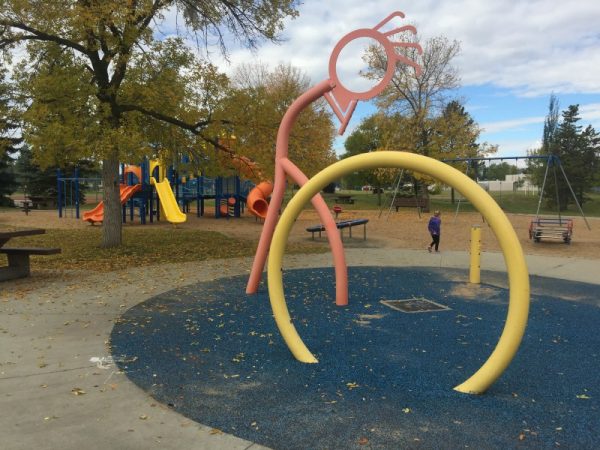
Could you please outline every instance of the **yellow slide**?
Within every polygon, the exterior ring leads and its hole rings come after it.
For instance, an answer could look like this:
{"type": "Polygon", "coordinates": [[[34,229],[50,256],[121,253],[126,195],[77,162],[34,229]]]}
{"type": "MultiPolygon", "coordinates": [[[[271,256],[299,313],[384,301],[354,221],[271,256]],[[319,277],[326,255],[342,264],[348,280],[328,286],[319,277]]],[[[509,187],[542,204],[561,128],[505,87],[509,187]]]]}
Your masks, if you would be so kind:
{"type": "Polygon", "coordinates": [[[168,221],[175,224],[185,222],[187,218],[186,214],[181,211],[179,207],[172,189],[167,178],[160,182],[156,182],[152,177],[151,182],[154,186],[158,195],[161,205],[163,214],[168,221]]]}

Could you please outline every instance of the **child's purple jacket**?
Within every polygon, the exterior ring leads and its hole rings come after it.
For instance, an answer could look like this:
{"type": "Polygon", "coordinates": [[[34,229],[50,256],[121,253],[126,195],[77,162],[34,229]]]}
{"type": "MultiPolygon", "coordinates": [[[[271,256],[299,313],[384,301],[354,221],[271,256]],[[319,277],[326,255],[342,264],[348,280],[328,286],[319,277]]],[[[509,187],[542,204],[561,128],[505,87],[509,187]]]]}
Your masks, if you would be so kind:
{"type": "Polygon", "coordinates": [[[440,235],[441,218],[434,216],[432,216],[429,221],[428,225],[428,229],[431,235],[440,235]]]}

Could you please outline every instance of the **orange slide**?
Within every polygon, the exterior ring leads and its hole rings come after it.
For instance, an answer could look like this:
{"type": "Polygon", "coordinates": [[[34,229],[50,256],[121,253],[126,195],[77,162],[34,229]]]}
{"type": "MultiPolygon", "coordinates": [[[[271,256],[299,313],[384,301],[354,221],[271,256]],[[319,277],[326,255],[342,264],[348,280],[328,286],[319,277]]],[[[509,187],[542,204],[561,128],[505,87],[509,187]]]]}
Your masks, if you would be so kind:
{"type": "MultiPolygon", "coordinates": [[[[249,212],[253,215],[262,219],[266,218],[268,207],[268,199],[273,190],[273,184],[269,181],[262,181],[252,189],[248,194],[246,202],[249,212]]],[[[253,179],[261,179],[265,178],[255,162],[246,157],[235,155],[232,159],[234,167],[236,167],[246,178],[253,179]]]]}
{"type": "Polygon", "coordinates": [[[273,184],[268,181],[263,181],[254,187],[249,193],[247,197],[247,206],[250,213],[260,218],[265,219],[267,214],[268,206],[269,205],[267,200],[273,190],[273,184]]]}
{"type": "MultiPolygon", "coordinates": [[[[93,224],[97,222],[102,222],[103,220],[104,209],[103,202],[101,202],[93,209],[83,214],[83,220],[89,222],[93,224]]],[[[123,204],[133,196],[137,192],[141,190],[142,186],[141,184],[131,185],[133,186],[128,186],[124,184],[120,184],[120,196],[121,204],[123,204]]]]}

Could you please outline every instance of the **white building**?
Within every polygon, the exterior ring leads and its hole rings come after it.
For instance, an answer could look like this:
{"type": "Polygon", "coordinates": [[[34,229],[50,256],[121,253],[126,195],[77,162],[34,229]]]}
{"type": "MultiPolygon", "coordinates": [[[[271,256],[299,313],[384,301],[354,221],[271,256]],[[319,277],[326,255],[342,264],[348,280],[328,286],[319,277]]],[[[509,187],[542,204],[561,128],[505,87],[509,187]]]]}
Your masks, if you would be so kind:
{"type": "Polygon", "coordinates": [[[494,180],[478,181],[478,184],[487,191],[492,192],[523,192],[526,194],[538,194],[539,190],[538,186],[532,183],[527,174],[514,174],[512,175],[506,175],[504,180],[494,180]]]}

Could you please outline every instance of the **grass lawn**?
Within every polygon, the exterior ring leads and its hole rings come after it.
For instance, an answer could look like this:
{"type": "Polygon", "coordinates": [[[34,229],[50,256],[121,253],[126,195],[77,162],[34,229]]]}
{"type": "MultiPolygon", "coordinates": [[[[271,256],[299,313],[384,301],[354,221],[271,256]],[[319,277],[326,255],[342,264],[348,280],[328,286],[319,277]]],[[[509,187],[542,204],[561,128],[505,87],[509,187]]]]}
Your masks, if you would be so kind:
{"type": "MultiPolygon", "coordinates": [[[[345,190],[334,194],[322,194],[328,205],[332,206],[336,203],[335,199],[340,194],[351,195],[354,200],[354,204],[341,204],[342,208],[349,210],[376,210],[381,208],[388,210],[393,192],[387,191],[381,195],[381,207],[379,203],[378,195],[371,192],[345,190]]],[[[535,214],[538,206],[539,199],[538,195],[527,195],[521,192],[509,193],[491,192],[490,194],[506,213],[523,214],[535,214]]],[[[450,191],[445,191],[440,194],[430,196],[431,210],[438,209],[444,211],[456,211],[457,203],[460,196],[457,193],[455,203],[451,202],[450,191]]],[[[583,205],[584,215],[592,217],[600,217],[600,194],[591,193],[586,195],[591,199],[583,205]]],[[[548,206],[545,198],[540,209],[540,214],[547,215],[556,215],[557,211],[553,203],[548,206]]],[[[561,214],[571,216],[579,216],[580,214],[576,204],[570,203],[567,211],[562,211],[561,214]]],[[[460,204],[459,211],[471,212],[475,211],[468,201],[462,200],[460,204]]],[[[290,199],[292,194],[290,190],[286,194],[286,201],[290,199]]]]}
{"type": "MultiPolygon", "coordinates": [[[[32,268],[46,269],[110,271],[125,267],[135,267],[166,263],[173,263],[248,256],[254,256],[257,242],[232,238],[217,232],[193,230],[177,230],[177,234],[168,228],[154,229],[142,227],[123,229],[123,246],[113,249],[103,249],[98,246],[101,240],[101,227],[90,227],[85,229],[48,229],[45,234],[19,238],[18,247],[58,247],[62,249],[62,254],[43,256],[31,256],[32,268]]],[[[288,253],[320,253],[328,251],[328,247],[324,245],[320,246],[289,243],[288,253]]],[[[5,255],[0,255],[4,260],[3,264],[7,264],[5,255]]]]}
{"type": "MultiPolygon", "coordinates": [[[[178,230],[177,234],[166,228],[152,228],[140,227],[123,229],[123,245],[115,249],[103,249],[99,247],[101,227],[90,227],[85,229],[48,229],[46,234],[20,238],[18,246],[61,247],[62,254],[45,256],[32,256],[32,264],[34,268],[46,268],[70,270],[77,269],[100,271],[110,271],[129,266],[143,266],[164,263],[199,261],[213,259],[253,256],[257,242],[232,238],[218,232],[195,230],[178,230]]],[[[381,207],[379,203],[379,196],[370,192],[356,191],[344,191],[336,194],[323,194],[327,204],[331,207],[335,204],[337,195],[341,193],[353,196],[354,204],[342,204],[345,211],[388,209],[391,196],[389,192],[381,195],[381,207]]],[[[520,193],[491,193],[505,212],[535,215],[539,197],[520,193]]],[[[448,191],[438,195],[431,196],[431,208],[454,212],[457,205],[452,203],[448,191]]],[[[287,250],[290,253],[320,253],[328,251],[328,245],[298,244],[289,243],[287,250]]],[[[587,216],[600,217],[600,194],[589,194],[591,200],[584,204],[583,209],[587,216]]],[[[579,216],[576,205],[569,205],[569,210],[561,212],[564,215],[579,216]]],[[[459,210],[465,212],[475,210],[467,201],[462,201],[459,210]]],[[[555,215],[556,211],[542,204],[541,214],[555,215]]],[[[0,264],[6,264],[6,255],[0,255],[0,264]]],[[[287,191],[286,201],[290,199],[293,192],[287,191]]]]}

